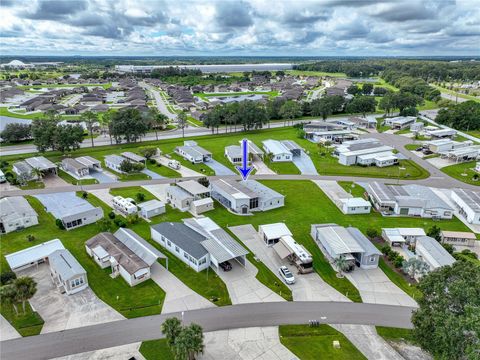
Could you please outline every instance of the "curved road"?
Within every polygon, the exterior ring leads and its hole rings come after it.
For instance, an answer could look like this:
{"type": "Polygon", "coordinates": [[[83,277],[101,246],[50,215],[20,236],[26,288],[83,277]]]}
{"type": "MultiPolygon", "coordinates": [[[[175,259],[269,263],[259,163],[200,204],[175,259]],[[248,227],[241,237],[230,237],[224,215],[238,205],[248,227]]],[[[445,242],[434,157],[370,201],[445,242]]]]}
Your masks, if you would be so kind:
{"type": "MultiPolygon", "coordinates": [[[[403,328],[413,328],[410,319],[414,308],[398,306],[341,302],[275,302],[273,303],[253,303],[188,311],[184,312],[183,317],[185,323],[194,322],[201,325],[206,332],[239,328],[273,326],[288,324],[306,324],[310,320],[317,320],[321,323],[336,324],[352,324],[373,325],[403,328]]],[[[166,318],[174,316],[182,319],[182,313],[166,314],[123,320],[28,337],[9,340],[0,343],[0,353],[2,360],[36,360],[52,358],[144,341],[162,338],[161,325],[166,318]]]]}

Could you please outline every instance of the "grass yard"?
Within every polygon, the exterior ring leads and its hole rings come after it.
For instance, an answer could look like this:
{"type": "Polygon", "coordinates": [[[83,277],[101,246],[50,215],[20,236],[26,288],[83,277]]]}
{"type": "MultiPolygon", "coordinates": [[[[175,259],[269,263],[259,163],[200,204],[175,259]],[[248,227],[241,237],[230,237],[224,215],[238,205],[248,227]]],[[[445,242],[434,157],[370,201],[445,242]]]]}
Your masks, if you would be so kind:
{"type": "Polygon", "coordinates": [[[455,96],[457,96],[460,98],[471,100],[478,102],[480,102],[480,99],[477,97],[470,95],[460,93],[456,92],[456,91],[441,87],[437,85],[432,84],[428,84],[436,88],[442,92],[445,93],[455,96]]]}
{"type": "Polygon", "coordinates": [[[25,313],[23,313],[23,309],[21,303],[17,305],[18,310],[19,314],[17,315],[12,305],[10,304],[0,304],[0,313],[6,320],[12,324],[15,329],[19,332],[21,336],[32,336],[40,334],[41,330],[43,326],[44,322],[40,315],[36,312],[32,310],[29,302],[26,302],[25,313]]]}
{"type": "Polygon", "coordinates": [[[272,162],[268,156],[265,156],[264,161],[267,166],[272,170],[278,174],[301,174],[300,170],[297,167],[293,162],[272,162]]]}
{"type": "Polygon", "coordinates": [[[142,342],[139,351],[144,356],[146,360],[174,360],[175,358],[172,352],[169,347],[166,339],[160,339],[158,340],[154,340],[142,342]]]}
{"type": "Polygon", "coordinates": [[[441,168],[441,171],[454,178],[458,180],[468,184],[480,186],[480,180],[474,180],[474,176],[477,174],[474,170],[477,161],[472,161],[470,162],[466,162],[448,166],[441,168]],[[466,173],[466,176],[462,175],[466,173]]]}
{"type": "Polygon", "coordinates": [[[380,117],[381,118],[376,118],[377,122],[377,131],[380,132],[384,132],[391,129],[390,128],[390,127],[383,124],[384,119],[380,117]]]}
{"type": "MultiPolygon", "coordinates": [[[[0,265],[3,269],[7,269],[8,265],[3,255],[7,254],[57,238],[61,240],[63,244],[75,257],[85,269],[88,274],[89,285],[98,297],[123,315],[128,318],[158,314],[161,310],[166,293],[152,280],[148,280],[134,287],[130,287],[123,278],[119,277],[113,279],[109,276],[110,269],[101,269],[88,255],[85,250],[84,242],[100,232],[98,225],[94,224],[87,225],[70,231],[60,230],[55,224],[55,220],[51,214],[45,212],[42,204],[35,197],[26,197],[39,216],[39,224],[21,231],[7,234],[2,236],[2,241],[0,265]],[[33,234],[35,238],[34,242],[29,242],[25,239],[28,234],[33,234]]],[[[101,202],[90,193],[87,200],[97,207],[101,202]]],[[[102,204],[104,211],[109,208],[102,204]]]]}
{"type": "Polygon", "coordinates": [[[247,259],[259,270],[256,276],[256,279],[273,291],[288,301],[293,301],[292,293],[288,286],[276,276],[272,272],[264,263],[259,260],[254,259],[254,257],[251,252],[247,255],[247,259]]]}
{"type": "Polygon", "coordinates": [[[380,256],[379,262],[379,266],[389,279],[402,290],[411,297],[415,300],[418,300],[422,295],[421,291],[415,286],[408,283],[405,279],[386,263],[384,259],[380,256]]]}
{"type": "MultiPolygon", "coordinates": [[[[14,118],[27,119],[43,118],[46,116],[45,113],[39,112],[31,114],[27,114],[15,112],[10,111],[7,107],[0,107],[0,116],[5,116],[14,118]]],[[[76,115],[60,115],[61,119],[66,120],[75,120],[80,119],[80,116],[76,115]]]]}
{"type": "Polygon", "coordinates": [[[151,200],[156,199],[150,192],[140,187],[126,187],[124,188],[114,188],[110,189],[110,194],[114,196],[121,196],[125,198],[131,198],[137,202],[139,203],[142,202],[151,200]],[[140,192],[145,197],[143,201],[138,201],[137,196],[140,192]]]}
{"type": "Polygon", "coordinates": [[[165,166],[159,163],[153,164],[149,164],[147,160],[147,169],[165,177],[172,178],[181,177],[181,174],[167,166],[165,166]]]}
{"type": "Polygon", "coordinates": [[[310,327],[306,325],[283,325],[279,327],[280,342],[299,358],[303,360],[328,360],[332,359],[339,360],[361,360],[366,359],[363,355],[344,335],[333,328],[325,324],[315,327],[310,327]],[[333,348],[333,341],[338,340],[340,344],[340,349],[333,348]]]}
{"type": "Polygon", "coordinates": [[[59,177],[67,182],[71,184],[78,185],[86,185],[95,184],[99,182],[95,179],[91,178],[92,179],[80,179],[80,180],[75,178],[63,170],[59,168],[58,175],[59,177]]]}
{"type": "Polygon", "coordinates": [[[466,133],[472,136],[479,138],[479,142],[480,140],[480,130],[471,130],[467,131],[463,131],[466,133]]]}
{"type": "Polygon", "coordinates": [[[412,333],[412,329],[394,328],[380,326],[376,326],[376,330],[379,335],[388,341],[404,341],[410,343],[415,344],[415,340],[412,333]]]}
{"type": "Polygon", "coordinates": [[[347,192],[351,194],[354,197],[359,197],[363,198],[364,197],[365,189],[362,187],[350,181],[340,181],[336,182],[347,192]]]}

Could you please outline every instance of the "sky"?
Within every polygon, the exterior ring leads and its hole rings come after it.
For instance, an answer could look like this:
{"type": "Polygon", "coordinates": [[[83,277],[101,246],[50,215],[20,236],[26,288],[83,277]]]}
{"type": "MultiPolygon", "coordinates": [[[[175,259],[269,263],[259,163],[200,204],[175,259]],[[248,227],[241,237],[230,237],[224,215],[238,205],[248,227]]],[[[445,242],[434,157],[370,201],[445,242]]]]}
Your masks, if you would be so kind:
{"type": "Polygon", "coordinates": [[[326,0],[320,1],[284,0],[114,0],[0,0],[0,52],[4,55],[63,55],[200,56],[368,56],[434,56],[447,55],[480,56],[480,0],[434,0],[430,1],[394,0],[326,0]]]}

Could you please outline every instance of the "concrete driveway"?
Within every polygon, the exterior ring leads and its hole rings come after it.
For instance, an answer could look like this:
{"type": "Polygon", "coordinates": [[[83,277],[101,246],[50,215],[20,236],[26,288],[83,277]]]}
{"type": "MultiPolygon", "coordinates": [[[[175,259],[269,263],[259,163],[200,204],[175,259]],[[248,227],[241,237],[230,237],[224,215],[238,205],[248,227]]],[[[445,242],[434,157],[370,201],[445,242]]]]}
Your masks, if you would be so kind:
{"type": "Polygon", "coordinates": [[[0,329],[1,339],[2,341],[16,338],[20,338],[21,336],[13,326],[1,315],[0,316],[0,329]]]}
{"type": "Polygon", "coordinates": [[[233,304],[247,303],[266,302],[285,301],[282,297],[278,295],[261,283],[255,277],[258,271],[256,267],[247,260],[246,263],[246,267],[241,266],[237,261],[230,261],[233,270],[226,272],[220,269],[218,274],[226,285],[233,304]]]}
{"type": "Polygon", "coordinates": [[[166,177],[160,175],[159,174],[148,169],[143,169],[141,172],[147,175],[152,179],[161,179],[166,177]]]}
{"type": "Polygon", "coordinates": [[[41,333],[47,333],[85,326],[109,322],[124,319],[124,317],[102,301],[88,288],[74,295],[66,295],[60,293],[51,281],[49,268],[47,264],[43,264],[36,267],[32,267],[17,273],[20,276],[29,276],[34,278],[37,283],[37,292],[30,302],[35,309],[41,316],[45,322],[41,333]]]}
{"type": "Polygon", "coordinates": [[[312,180],[327,196],[341,211],[342,205],[341,199],[346,199],[354,197],[340,186],[336,181],[328,180],[312,180]]]}
{"type": "Polygon", "coordinates": [[[169,184],[160,184],[156,185],[146,185],[141,187],[148,191],[160,200],[166,203],[166,198],[165,191],[169,184]]]}
{"type": "Polygon", "coordinates": [[[62,357],[58,357],[53,360],[110,360],[125,359],[129,359],[133,358],[137,360],[145,360],[144,356],[138,351],[142,343],[134,343],[100,350],[81,353],[62,357]]]}
{"type": "Polygon", "coordinates": [[[235,172],[229,168],[217,161],[213,159],[210,160],[204,163],[206,165],[215,171],[215,175],[235,175],[235,172]]]}
{"type": "Polygon", "coordinates": [[[95,179],[100,183],[107,183],[118,182],[118,180],[116,176],[109,172],[105,171],[99,171],[91,170],[90,172],[90,176],[95,179]]]}
{"type": "MultiPolygon", "coordinates": [[[[180,169],[174,169],[183,177],[189,177],[204,176],[204,175],[189,168],[182,165],[181,165],[180,169]]],[[[169,159],[163,156],[157,156],[152,158],[156,159],[155,160],[164,166],[168,166],[169,159]]]]}
{"type": "Polygon", "coordinates": [[[302,151],[300,156],[294,156],[293,158],[293,162],[297,167],[300,170],[301,174],[312,175],[318,175],[318,173],[313,162],[309,156],[304,152],[302,151]]]}
{"type": "Polygon", "coordinates": [[[298,358],[279,342],[278,327],[254,327],[223,331],[210,332],[205,334],[205,353],[198,359],[207,360],[216,360],[220,359],[239,360],[293,360],[298,358]]]}
{"type": "Polygon", "coordinates": [[[45,186],[45,188],[52,188],[59,187],[69,185],[71,184],[67,182],[61,178],[56,175],[50,174],[46,176],[42,180],[45,186]]]}
{"type": "Polygon", "coordinates": [[[368,269],[368,270],[357,268],[352,272],[345,275],[354,285],[359,291],[362,298],[363,302],[368,303],[383,304],[409,306],[415,307],[419,305],[408,295],[388,279],[381,269],[368,269]]]}
{"type": "Polygon", "coordinates": [[[176,277],[165,269],[159,262],[153,264],[151,271],[151,277],[166,293],[166,297],[162,309],[162,313],[168,313],[182,311],[192,310],[211,307],[215,307],[215,305],[188,287],[176,277]]]}
{"type": "Polygon", "coordinates": [[[455,165],[455,162],[453,162],[447,159],[444,159],[440,157],[433,157],[435,158],[430,158],[426,160],[426,161],[434,166],[439,169],[452,165],[455,165]]]}
{"type": "Polygon", "coordinates": [[[262,160],[258,159],[254,159],[252,162],[252,164],[255,168],[257,170],[256,173],[258,175],[272,175],[277,174],[267,166],[262,160]]]}

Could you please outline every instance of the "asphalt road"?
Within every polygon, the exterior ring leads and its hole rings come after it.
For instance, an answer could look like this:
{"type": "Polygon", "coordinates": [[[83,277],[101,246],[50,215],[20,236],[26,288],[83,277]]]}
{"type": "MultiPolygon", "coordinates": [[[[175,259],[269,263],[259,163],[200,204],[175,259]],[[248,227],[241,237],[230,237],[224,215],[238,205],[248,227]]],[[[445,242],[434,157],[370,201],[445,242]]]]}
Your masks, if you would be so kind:
{"type": "MultiPolygon", "coordinates": [[[[411,328],[411,314],[414,308],[398,306],[342,302],[277,302],[273,303],[259,303],[245,304],[188,311],[184,312],[183,317],[185,323],[193,322],[201,325],[205,332],[240,328],[274,326],[285,324],[307,324],[309,320],[317,320],[321,323],[336,324],[352,324],[373,325],[403,328],[411,328]]],[[[28,337],[9,340],[0,343],[0,356],[2,360],[38,360],[52,358],[144,341],[162,338],[161,325],[166,318],[174,316],[182,319],[182,313],[173,313],[123,320],[28,337]]]]}

